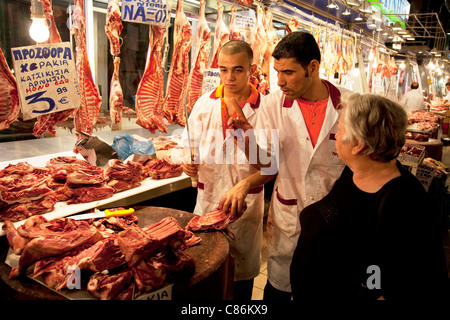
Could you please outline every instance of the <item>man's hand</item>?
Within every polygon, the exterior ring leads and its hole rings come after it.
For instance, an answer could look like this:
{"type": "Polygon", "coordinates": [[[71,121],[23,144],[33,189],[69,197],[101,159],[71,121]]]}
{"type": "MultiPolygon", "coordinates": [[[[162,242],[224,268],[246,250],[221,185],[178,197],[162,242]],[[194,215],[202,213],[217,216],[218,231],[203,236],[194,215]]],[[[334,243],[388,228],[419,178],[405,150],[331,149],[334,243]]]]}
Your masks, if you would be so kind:
{"type": "Polygon", "coordinates": [[[252,129],[252,127],[247,120],[238,102],[235,98],[231,98],[229,105],[229,110],[232,115],[229,119],[227,123],[230,127],[231,126],[236,129],[240,129],[244,130],[244,132],[249,129],[252,129]]]}
{"type": "Polygon", "coordinates": [[[190,164],[182,163],[183,172],[187,175],[191,177],[197,177],[199,169],[199,164],[190,164]]]}
{"type": "Polygon", "coordinates": [[[246,204],[245,199],[250,189],[250,184],[246,180],[242,180],[237,184],[224,195],[219,202],[218,208],[225,212],[229,212],[232,219],[236,219],[240,217],[244,212],[247,208],[246,204]]]}

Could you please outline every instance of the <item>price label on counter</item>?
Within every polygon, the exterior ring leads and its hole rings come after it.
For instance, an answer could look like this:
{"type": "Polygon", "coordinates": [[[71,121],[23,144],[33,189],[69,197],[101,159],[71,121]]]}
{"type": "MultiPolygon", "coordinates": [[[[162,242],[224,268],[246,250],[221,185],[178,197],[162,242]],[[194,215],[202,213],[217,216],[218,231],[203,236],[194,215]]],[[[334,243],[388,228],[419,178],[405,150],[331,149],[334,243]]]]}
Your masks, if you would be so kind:
{"type": "Polygon", "coordinates": [[[122,12],[122,20],[131,22],[155,25],[162,27],[165,27],[170,21],[171,1],[165,0],[123,0],[122,3],[121,14],[122,12]]]}
{"type": "Polygon", "coordinates": [[[42,115],[80,107],[80,102],[74,58],[70,42],[45,44],[13,48],[11,50],[20,103],[24,120],[28,120],[42,115]]]}

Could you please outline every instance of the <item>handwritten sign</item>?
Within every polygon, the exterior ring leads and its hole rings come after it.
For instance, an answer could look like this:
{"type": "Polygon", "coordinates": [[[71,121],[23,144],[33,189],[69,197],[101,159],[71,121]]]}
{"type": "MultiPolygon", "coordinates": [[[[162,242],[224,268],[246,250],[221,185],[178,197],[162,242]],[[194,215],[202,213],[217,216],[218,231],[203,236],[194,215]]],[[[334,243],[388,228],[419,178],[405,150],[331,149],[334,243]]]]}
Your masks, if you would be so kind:
{"type": "Polygon", "coordinates": [[[167,286],[155,291],[140,296],[135,300],[172,300],[172,292],[173,284],[171,284],[167,286]]]}
{"type": "Polygon", "coordinates": [[[237,13],[236,18],[236,23],[243,37],[243,39],[242,40],[252,45],[254,37],[253,33],[256,26],[256,18],[255,11],[250,9],[249,10],[241,11],[237,13]]]}
{"type": "Polygon", "coordinates": [[[220,86],[221,82],[220,75],[220,70],[217,68],[213,68],[211,69],[206,69],[204,72],[202,86],[202,92],[203,94],[207,92],[209,92],[220,86]]]}
{"type": "Polygon", "coordinates": [[[19,96],[19,98],[24,120],[28,120],[42,115],[79,107],[80,102],[74,58],[70,42],[46,44],[13,48],[11,49],[19,96]]]}
{"type": "Polygon", "coordinates": [[[123,0],[122,3],[122,20],[131,22],[155,25],[162,27],[165,27],[170,21],[171,1],[165,0],[123,0]]]}

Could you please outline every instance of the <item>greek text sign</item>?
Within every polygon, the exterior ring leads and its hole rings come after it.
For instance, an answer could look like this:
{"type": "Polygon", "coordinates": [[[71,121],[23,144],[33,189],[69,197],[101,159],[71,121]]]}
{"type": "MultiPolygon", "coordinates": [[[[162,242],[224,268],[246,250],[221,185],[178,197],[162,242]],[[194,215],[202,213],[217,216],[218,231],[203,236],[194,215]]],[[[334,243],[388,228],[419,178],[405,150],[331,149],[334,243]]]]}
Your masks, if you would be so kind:
{"type": "Polygon", "coordinates": [[[73,53],[69,42],[46,44],[14,48],[11,49],[20,102],[24,120],[26,120],[47,114],[75,108],[79,108],[80,100],[77,83],[77,78],[73,53]]]}
{"type": "Polygon", "coordinates": [[[122,3],[122,20],[127,21],[146,24],[157,25],[161,27],[165,27],[170,21],[171,1],[163,0],[123,0],[122,3]]]}
{"type": "Polygon", "coordinates": [[[202,94],[213,90],[219,86],[220,86],[221,81],[220,74],[220,70],[215,68],[211,68],[213,69],[206,69],[204,72],[202,87],[202,94]]]}

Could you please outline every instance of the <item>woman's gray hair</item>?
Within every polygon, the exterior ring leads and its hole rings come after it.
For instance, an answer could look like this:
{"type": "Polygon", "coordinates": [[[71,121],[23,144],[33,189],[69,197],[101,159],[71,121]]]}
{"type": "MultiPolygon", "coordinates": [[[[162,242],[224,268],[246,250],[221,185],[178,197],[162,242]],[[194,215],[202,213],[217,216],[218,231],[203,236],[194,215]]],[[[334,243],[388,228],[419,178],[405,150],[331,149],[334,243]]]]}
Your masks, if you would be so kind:
{"type": "Polygon", "coordinates": [[[407,114],[403,108],[397,103],[391,100],[376,94],[345,93],[341,98],[341,103],[344,108],[342,122],[346,132],[342,139],[344,143],[361,141],[366,146],[361,153],[367,155],[373,160],[383,162],[387,162],[397,158],[406,140],[406,128],[408,123],[407,114]]]}

